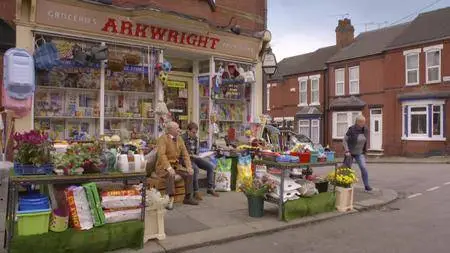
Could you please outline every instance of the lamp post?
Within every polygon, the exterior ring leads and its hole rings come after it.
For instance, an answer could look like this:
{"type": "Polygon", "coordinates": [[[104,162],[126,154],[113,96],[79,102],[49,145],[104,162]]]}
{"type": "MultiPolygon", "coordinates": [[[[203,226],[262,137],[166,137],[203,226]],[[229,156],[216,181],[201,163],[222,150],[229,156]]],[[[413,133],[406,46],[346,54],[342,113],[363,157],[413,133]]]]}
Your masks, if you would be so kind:
{"type": "Polygon", "coordinates": [[[274,74],[276,72],[277,68],[277,63],[275,54],[273,53],[271,48],[269,47],[266,51],[263,57],[262,67],[265,74],[269,75],[270,76],[274,74]]]}

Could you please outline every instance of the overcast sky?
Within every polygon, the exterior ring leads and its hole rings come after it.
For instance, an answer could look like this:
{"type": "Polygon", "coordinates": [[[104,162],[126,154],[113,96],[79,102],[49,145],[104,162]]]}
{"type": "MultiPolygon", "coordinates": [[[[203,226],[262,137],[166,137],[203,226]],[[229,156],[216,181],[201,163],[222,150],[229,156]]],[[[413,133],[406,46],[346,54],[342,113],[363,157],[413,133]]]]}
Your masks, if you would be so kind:
{"type": "Polygon", "coordinates": [[[337,0],[268,0],[268,23],[269,29],[272,33],[272,40],[271,44],[278,61],[286,57],[311,52],[319,48],[335,44],[335,28],[339,19],[345,14],[350,18],[355,27],[355,36],[366,29],[371,30],[376,29],[381,26],[410,21],[415,17],[418,12],[424,12],[436,9],[450,6],[450,0],[337,0]]]}

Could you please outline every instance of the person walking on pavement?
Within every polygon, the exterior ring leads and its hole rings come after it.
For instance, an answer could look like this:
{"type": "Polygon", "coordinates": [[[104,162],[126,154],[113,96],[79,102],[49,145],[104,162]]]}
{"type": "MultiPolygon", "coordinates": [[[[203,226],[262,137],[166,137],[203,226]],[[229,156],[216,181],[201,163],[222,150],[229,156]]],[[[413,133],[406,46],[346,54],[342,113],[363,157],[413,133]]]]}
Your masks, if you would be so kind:
{"type": "Polygon", "coordinates": [[[366,121],[365,117],[363,115],[359,115],[356,119],[355,124],[349,128],[343,140],[343,144],[345,152],[346,160],[349,160],[347,166],[351,167],[354,159],[357,163],[360,169],[362,178],[364,184],[365,190],[369,192],[372,191],[372,187],[369,184],[368,172],[367,172],[365,155],[367,151],[368,130],[365,125],[366,121]]]}
{"type": "Polygon", "coordinates": [[[165,134],[160,137],[157,142],[157,153],[156,172],[159,177],[165,179],[166,181],[167,194],[169,195],[170,199],[169,203],[166,208],[170,210],[173,209],[174,198],[175,194],[175,176],[178,175],[183,178],[185,186],[185,197],[183,203],[190,205],[198,205],[198,203],[192,196],[193,175],[193,171],[189,155],[183,140],[179,134],[180,131],[179,126],[176,122],[169,122],[167,125],[165,134]]]}
{"type": "Polygon", "coordinates": [[[204,158],[198,157],[199,151],[199,143],[197,135],[198,129],[198,125],[193,122],[188,124],[186,132],[182,136],[187,149],[191,157],[191,161],[192,167],[194,171],[193,178],[193,184],[194,196],[196,200],[202,200],[202,197],[199,192],[199,188],[198,177],[200,168],[206,170],[207,174],[207,179],[208,183],[207,194],[217,197],[220,195],[213,189],[215,188],[214,181],[214,172],[215,166],[204,158]]]}

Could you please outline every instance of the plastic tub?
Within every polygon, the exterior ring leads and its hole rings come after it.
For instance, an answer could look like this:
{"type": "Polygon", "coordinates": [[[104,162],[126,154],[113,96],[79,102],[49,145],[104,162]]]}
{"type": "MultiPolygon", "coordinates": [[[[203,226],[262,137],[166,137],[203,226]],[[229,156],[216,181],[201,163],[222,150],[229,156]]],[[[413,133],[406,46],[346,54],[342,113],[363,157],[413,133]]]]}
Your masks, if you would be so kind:
{"type": "Polygon", "coordinates": [[[302,152],[304,153],[300,153],[299,157],[300,159],[300,163],[309,163],[311,159],[311,153],[309,152],[302,152]]]}
{"type": "Polygon", "coordinates": [[[311,163],[317,163],[318,161],[318,153],[311,153],[310,162],[311,163]]]}
{"type": "Polygon", "coordinates": [[[49,207],[49,198],[39,193],[31,193],[21,196],[19,199],[19,211],[33,211],[37,210],[48,209],[49,207]]]}
{"type": "Polygon", "coordinates": [[[62,232],[66,230],[67,230],[68,227],[69,217],[66,212],[62,209],[57,209],[52,212],[50,223],[50,230],[54,232],[62,232]]]}
{"type": "Polygon", "coordinates": [[[37,167],[33,165],[23,165],[25,164],[14,163],[14,171],[16,175],[49,175],[53,173],[53,168],[54,168],[53,164],[48,164],[37,167]]]}
{"type": "Polygon", "coordinates": [[[18,236],[26,236],[30,235],[43,234],[48,232],[49,226],[49,222],[51,210],[47,209],[48,210],[40,210],[35,212],[21,211],[17,212],[18,226],[18,236]]]}
{"type": "Polygon", "coordinates": [[[327,161],[331,162],[335,161],[335,152],[333,151],[327,151],[326,153],[325,151],[326,159],[327,161]]]}

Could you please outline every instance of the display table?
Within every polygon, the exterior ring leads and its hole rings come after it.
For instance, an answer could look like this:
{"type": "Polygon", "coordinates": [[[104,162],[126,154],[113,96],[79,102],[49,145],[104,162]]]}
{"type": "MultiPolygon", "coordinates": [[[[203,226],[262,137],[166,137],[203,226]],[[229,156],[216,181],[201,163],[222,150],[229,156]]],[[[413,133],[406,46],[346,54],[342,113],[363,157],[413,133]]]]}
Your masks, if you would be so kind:
{"type": "Polygon", "coordinates": [[[283,220],[284,208],[284,203],[282,197],[284,194],[284,180],[285,176],[295,168],[306,167],[308,168],[317,167],[334,166],[336,172],[338,166],[336,161],[329,162],[307,163],[290,163],[276,162],[264,160],[256,160],[256,159],[252,161],[254,165],[264,165],[268,167],[280,169],[282,172],[280,176],[280,192],[279,196],[281,196],[279,199],[270,198],[270,197],[266,198],[266,201],[278,205],[278,216],[279,220],[283,220]]]}
{"type": "MultiPolygon", "coordinates": [[[[101,181],[116,182],[123,181],[126,185],[128,181],[138,181],[143,184],[142,191],[142,200],[141,223],[145,223],[145,209],[146,191],[145,191],[147,182],[146,177],[146,173],[117,173],[95,174],[88,174],[77,176],[40,175],[24,176],[16,176],[12,171],[9,178],[8,191],[8,196],[5,225],[5,246],[10,252],[10,247],[11,241],[15,235],[15,221],[18,198],[19,186],[26,184],[42,185],[51,184],[79,184],[91,182],[103,182],[101,181]]],[[[74,233],[79,232],[73,230],[74,233]]],[[[85,233],[86,231],[81,232],[85,233]]]]}

